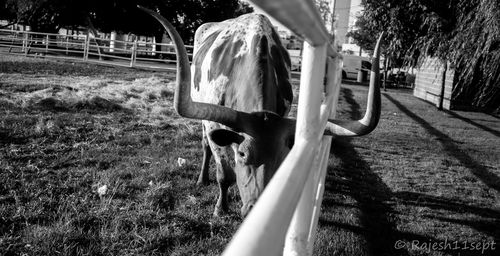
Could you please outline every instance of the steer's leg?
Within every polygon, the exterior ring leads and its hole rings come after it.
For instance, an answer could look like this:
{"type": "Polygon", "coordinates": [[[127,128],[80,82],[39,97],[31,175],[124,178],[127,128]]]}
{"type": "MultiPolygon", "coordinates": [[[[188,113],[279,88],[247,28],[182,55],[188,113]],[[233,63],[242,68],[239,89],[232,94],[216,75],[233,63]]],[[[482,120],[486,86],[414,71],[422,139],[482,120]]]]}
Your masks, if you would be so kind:
{"type": "Polygon", "coordinates": [[[198,186],[203,185],[208,185],[209,181],[209,165],[212,154],[211,148],[210,148],[206,131],[205,127],[203,126],[202,144],[203,152],[203,160],[201,170],[198,178],[197,183],[198,186]]]}
{"type": "Polygon", "coordinates": [[[228,212],[229,209],[227,196],[228,192],[228,188],[234,183],[235,179],[235,175],[233,169],[230,165],[230,161],[227,159],[227,155],[221,157],[221,161],[217,165],[217,179],[219,187],[219,197],[216,204],[214,212],[214,216],[219,216],[223,214],[228,212]]]}

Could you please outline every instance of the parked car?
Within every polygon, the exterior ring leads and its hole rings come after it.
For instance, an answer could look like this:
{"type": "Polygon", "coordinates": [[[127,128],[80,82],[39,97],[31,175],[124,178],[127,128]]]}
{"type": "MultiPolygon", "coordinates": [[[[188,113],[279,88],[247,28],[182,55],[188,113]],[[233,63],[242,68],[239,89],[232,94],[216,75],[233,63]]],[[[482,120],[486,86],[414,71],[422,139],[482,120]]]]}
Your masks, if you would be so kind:
{"type": "MultiPolygon", "coordinates": [[[[387,74],[386,88],[387,87],[392,87],[396,88],[401,87],[406,87],[413,88],[413,86],[415,82],[415,75],[400,70],[393,74],[390,70],[387,74]]],[[[381,83],[383,83],[384,79],[384,73],[382,70],[380,78],[381,83]]]]}
{"type": "Polygon", "coordinates": [[[371,69],[372,64],[371,63],[368,57],[364,57],[351,55],[344,55],[343,57],[343,61],[342,78],[345,79],[357,79],[358,73],[359,71],[363,71],[364,79],[365,80],[366,80],[368,76],[367,75],[371,69]]]}

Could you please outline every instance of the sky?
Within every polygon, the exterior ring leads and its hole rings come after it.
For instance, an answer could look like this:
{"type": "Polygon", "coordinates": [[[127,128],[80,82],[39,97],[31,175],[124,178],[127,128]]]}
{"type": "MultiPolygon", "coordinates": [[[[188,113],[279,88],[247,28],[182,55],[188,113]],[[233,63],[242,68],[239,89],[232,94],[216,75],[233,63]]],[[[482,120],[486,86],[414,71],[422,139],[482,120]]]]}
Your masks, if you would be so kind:
{"type": "Polygon", "coordinates": [[[353,25],[356,19],[355,19],[359,12],[363,10],[363,9],[361,6],[361,0],[351,0],[351,4],[350,17],[351,18],[349,22],[350,25],[353,25]]]}

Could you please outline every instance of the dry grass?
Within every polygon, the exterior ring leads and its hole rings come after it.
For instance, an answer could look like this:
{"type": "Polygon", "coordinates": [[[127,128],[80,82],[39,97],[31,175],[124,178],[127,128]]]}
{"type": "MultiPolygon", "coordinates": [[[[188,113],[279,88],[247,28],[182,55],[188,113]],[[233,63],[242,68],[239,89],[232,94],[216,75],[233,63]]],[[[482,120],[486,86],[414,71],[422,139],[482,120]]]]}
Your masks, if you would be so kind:
{"type": "MultiPolygon", "coordinates": [[[[212,166],[210,186],[198,188],[194,186],[201,160],[200,140],[201,128],[198,122],[179,118],[171,109],[172,95],[171,78],[160,73],[0,56],[0,212],[0,255],[219,255],[240,223],[237,188],[230,189],[231,214],[223,219],[211,217],[217,194],[212,166]],[[188,161],[180,167],[177,160],[180,156],[188,161]]],[[[394,249],[396,241],[449,242],[500,242],[500,119],[479,113],[453,112],[439,112],[433,107],[405,93],[390,91],[383,95],[383,111],[380,126],[369,136],[352,139],[336,139],[333,145],[322,212],[314,255],[481,255],[481,251],[466,249],[456,250],[394,249]]],[[[358,118],[365,101],[366,88],[361,86],[345,86],[340,101],[341,118],[358,118]]],[[[498,251],[490,248],[483,255],[498,255],[498,251]]]]}
{"type": "MultiPolygon", "coordinates": [[[[171,122],[175,119],[172,111],[173,91],[172,79],[158,74],[143,72],[132,72],[138,74],[137,78],[129,75],[120,78],[119,74],[115,74],[110,78],[106,75],[113,74],[115,69],[120,73],[124,73],[123,69],[105,68],[98,70],[90,70],[86,73],[71,73],[76,64],[63,66],[59,63],[50,62],[50,65],[54,65],[55,72],[50,72],[31,74],[25,71],[38,70],[30,60],[31,65],[23,68],[12,61],[9,65],[10,69],[3,70],[9,73],[2,76],[0,95],[6,96],[0,100],[0,105],[13,106],[18,106],[22,108],[39,109],[72,112],[94,112],[133,111],[135,115],[140,115],[143,122],[152,122],[158,124],[162,121],[171,122]],[[70,71],[60,71],[67,66],[71,67],[70,71]]],[[[39,60],[33,61],[45,67],[48,66],[39,60]]]]}

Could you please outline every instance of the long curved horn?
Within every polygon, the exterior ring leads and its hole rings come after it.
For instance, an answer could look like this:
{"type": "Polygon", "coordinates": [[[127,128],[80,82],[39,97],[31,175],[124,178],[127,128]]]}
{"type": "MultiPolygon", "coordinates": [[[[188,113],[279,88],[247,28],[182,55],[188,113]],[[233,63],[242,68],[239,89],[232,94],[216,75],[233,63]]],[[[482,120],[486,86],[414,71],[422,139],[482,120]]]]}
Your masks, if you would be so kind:
{"type": "Polygon", "coordinates": [[[241,119],[245,118],[248,114],[231,109],[223,106],[198,102],[194,102],[191,98],[191,75],[188,56],[185,46],[180,36],[171,23],[158,13],[138,5],[138,8],[152,16],[161,23],[171,38],[175,47],[177,58],[177,64],[176,85],[174,99],[174,106],[178,114],[186,118],[201,119],[217,122],[235,129],[242,129],[243,123],[241,119]]]}
{"type": "Polygon", "coordinates": [[[379,70],[380,48],[380,44],[383,37],[383,32],[379,37],[376,44],[372,64],[369,89],[368,93],[367,108],[364,116],[362,119],[354,121],[334,120],[329,120],[325,129],[325,134],[346,137],[366,135],[375,129],[380,119],[381,105],[381,99],[379,83],[379,70]]]}

